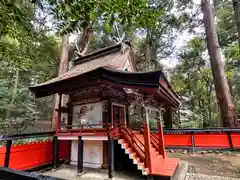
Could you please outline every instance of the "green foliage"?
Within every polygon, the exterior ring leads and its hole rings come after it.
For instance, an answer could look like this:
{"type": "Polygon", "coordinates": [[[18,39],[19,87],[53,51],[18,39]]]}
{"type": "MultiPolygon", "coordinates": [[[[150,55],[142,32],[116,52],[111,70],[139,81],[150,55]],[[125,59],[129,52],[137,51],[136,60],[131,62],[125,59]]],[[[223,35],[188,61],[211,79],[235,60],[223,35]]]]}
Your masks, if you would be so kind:
{"type": "Polygon", "coordinates": [[[218,36],[221,47],[225,48],[226,47],[231,46],[232,43],[236,43],[238,38],[236,24],[235,26],[234,18],[235,20],[234,14],[232,2],[232,0],[224,0],[221,4],[221,6],[217,9],[216,14],[217,18],[218,36]]]}
{"type": "Polygon", "coordinates": [[[163,68],[160,62],[161,60],[169,57],[174,54],[175,46],[174,41],[178,38],[177,34],[188,28],[187,24],[191,18],[191,14],[187,13],[188,10],[192,10],[192,1],[187,0],[185,1],[168,1],[162,0],[164,1],[149,1],[155,6],[160,7],[162,11],[156,19],[156,25],[152,27],[144,28],[146,36],[141,38],[135,37],[135,42],[137,54],[137,58],[138,62],[137,65],[139,70],[143,71],[150,70],[161,69],[163,68]],[[151,57],[146,58],[147,50],[147,49],[151,50],[149,51],[151,57]]]}
{"type": "Polygon", "coordinates": [[[66,33],[73,32],[77,30],[82,30],[90,25],[94,24],[96,21],[100,21],[103,27],[106,31],[111,32],[114,23],[122,25],[126,25],[125,31],[132,31],[132,29],[150,27],[155,26],[157,17],[161,16],[162,12],[162,8],[154,5],[149,6],[148,0],[139,0],[135,1],[131,0],[126,1],[122,0],[105,0],[101,1],[97,0],[91,0],[87,1],[83,0],[65,1],[61,1],[49,0],[51,7],[52,13],[58,21],[57,22],[58,29],[60,33],[66,33]]]}
{"type": "Polygon", "coordinates": [[[221,47],[222,47],[224,56],[225,56],[225,69],[227,76],[232,95],[237,109],[238,119],[240,116],[240,67],[238,63],[240,60],[240,52],[238,44],[238,37],[236,25],[234,19],[235,19],[232,1],[228,0],[224,0],[226,1],[223,1],[221,6],[219,7],[217,11],[218,33],[219,38],[221,47]]]}
{"type": "MultiPolygon", "coordinates": [[[[179,55],[180,61],[176,68],[173,69],[172,82],[173,86],[183,99],[183,104],[181,114],[181,125],[184,127],[197,127],[216,126],[220,125],[221,117],[216,100],[215,89],[213,85],[212,75],[210,65],[206,51],[205,43],[201,37],[197,36],[188,41],[188,43],[184,49],[179,55]]],[[[237,30],[234,21],[234,13],[232,3],[233,2],[229,0],[220,1],[220,3],[215,7],[218,31],[218,36],[224,57],[225,70],[231,92],[239,115],[240,110],[239,103],[239,94],[240,90],[239,83],[239,67],[235,62],[239,61],[240,57],[237,41],[237,30]]]]}
{"type": "Polygon", "coordinates": [[[180,55],[180,62],[173,70],[173,74],[171,78],[173,87],[181,96],[183,100],[182,115],[181,113],[182,126],[189,127],[202,127],[217,126],[218,122],[216,118],[217,106],[215,100],[215,95],[212,76],[211,69],[208,65],[209,64],[208,60],[204,56],[205,48],[203,38],[197,37],[190,40],[180,55]]]}
{"type": "MultiPolygon", "coordinates": [[[[93,51],[117,43],[113,40],[117,33],[121,35],[125,33],[127,37],[131,36],[137,52],[138,70],[153,70],[161,68],[160,60],[170,57],[175,50],[174,43],[179,33],[187,29],[190,33],[202,22],[198,15],[191,0],[170,1],[164,0],[93,0],[80,0],[64,1],[48,0],[44,1],[38,0],[33,4],[29,1],[0,1],[0,117],[0,129],[4,129],[6,134],[11,129],[16,132],[21,132],[32,126],[36,121],[50,119],[52,108],[52,97],[36,100],[28,91],[27,86],[45,81],[55,76],[57,72],[59,51],[59,40],[53,32],[58,32],[62,34],[82,31],[88,27],[93,28],[94,34],[88,51],[93,51]],[[150,51],[149,59],[146,58],[146,48],[150,51]],[[48,24],[52,24],[53,28],[49,29],[48,24]]],[[[171,80],[175,89],[183,99],[182,126],[189,127],[218,126],[219,117],[209,60],[206,56],[206,48],[202,36],[191,38],[178,56],[180,62],[171,72],[171,80]]],[[[235,66],[233,62],[240,58],[237,43],[237,31],[233,20],[234,16],[231,0],[223,0],[217,9],[218,35],[225,59],[225,69],[237,108],[240,115],[240,81],[239,67],[235,66]]],[[[69,54],[71,60],[74,55],[75,49],[72,45],[69,54]]],[[[155,122],[151,120],[152,125],[155,122]]]]}
{"type": "Polygon", "coordinates": [[[22,29],[21,33],[23,33],[27,34],[31,32],[31,29],[33,25],[31,23],[31,18],[29,17],[32,17],[34,12],[31,4],[27,3],[27,1],[0,1],[0,20],[1,24],[0,29],[0,36],[5,35],[6,35],[10,36],[14,38],[18,38],[20,33],[19,29],[22,29]]]}
{"type": "Polygon", "coordinates": [[[1,0],[0,15],[1,38],[0,41],[0,120],[0,131],[6,133],[16,133],[22,132],[34,126],[35,121],[40,120],[50,120],[49,114],[51,110],[51,104],[48,99],[37,100],[28,92],[28,86],[40,82],[44,81],[54,76],[56,76],[58,60],[58,39],[54,36],[49,35],[46,26],[43,26],[44,20],[37,16],[35,12],[40,9],[27,1],[21,1],[21,3],[2,3],[1,0]]]}

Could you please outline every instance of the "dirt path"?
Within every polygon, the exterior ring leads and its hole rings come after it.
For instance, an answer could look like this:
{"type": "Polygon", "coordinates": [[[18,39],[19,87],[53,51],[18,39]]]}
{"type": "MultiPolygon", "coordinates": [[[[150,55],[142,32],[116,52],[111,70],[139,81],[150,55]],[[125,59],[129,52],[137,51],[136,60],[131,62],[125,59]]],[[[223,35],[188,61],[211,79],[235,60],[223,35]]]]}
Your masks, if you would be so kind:
{"type": "Polygon", "coordinates": [[[228,177],[239,178],[240,180],[240,152],[233,154],[229,155],[221,153],[216,154],[214,153],[206,153],[202,154],[200,153],[196,153],[194,157],[192,154],[185,154],[181,152],[176,152],[172,153],[168,153],[168,157],[177,157],[181,159],[181,160],[188,161],[189,164],[188,173],[204,174],[208,175],[217,176],[223,176],[228,177]]]}

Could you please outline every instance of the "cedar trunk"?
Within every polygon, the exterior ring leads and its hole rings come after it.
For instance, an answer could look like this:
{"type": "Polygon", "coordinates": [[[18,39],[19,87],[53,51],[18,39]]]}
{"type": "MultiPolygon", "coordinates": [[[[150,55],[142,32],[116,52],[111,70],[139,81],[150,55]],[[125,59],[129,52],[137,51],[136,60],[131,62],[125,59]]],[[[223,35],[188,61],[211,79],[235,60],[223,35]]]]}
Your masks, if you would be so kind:
{"type": "Polygon", "coordinates": [[[220,50],[220,46],[218,40],[213,13],[213,9],[211,4],[210,4],[208,0],[201,0],[201,4],[203,16],[203,21],[204,23],[207,42],[208,53],[210,57],[211,66],[216,92],[217,99],[220,106],[221,113],[222,115],[223,125],[227,127],[236,127],[237,125],[236,109],[232,99],[227,79],[224,71],[222,59],[220,50]]]}
{"type": "MultiPolygon", "coordinates": [[[[69,34],[67,34],[63,36],[62,39],[61,52],[59,65],[58,76],[59,76],[67,71],[68,67],[68,59],[69,43],[69,34]]],[[[57,115],[55,110],[58,106],[59,102],[58,104],[59,99],[58,95],[55,95],[54,98],[53,107],[54,107],[52,115],[52,129],[54,129],[55,125],[55,119],[56,115],[57,115]]],[[[67,97],[63,97],[64,101],[67,102],[67,97]]]]}
{"type": "MultiPolygon", "coordinates": [[[[60,59],[58,76],[68,71],[68,60],[69,44],[69,34],[67,34],[62,37],[62,42],[60,59]]],[[[78,50],[78,51],[82,51],[80,52],[78,52],[80,56],[84,55],[86,53],[93,35],[93,29],[91,28],[84,28],[83,32],[80,38],[80,41],[76,46],[78,50]],[[80,46],[80,50],[79,49],[80,46]]],[[[56,113],[55,110],[58,106],[58,102],[59,100],[57,94],[54,98],[54,108],[52,118],[52,128],[56,127],[54,125],[56,113]]],[[[66,106],[68,101],[68,96],[64,94],[62,104],[63,102],[63,106],[66,106]]]]}

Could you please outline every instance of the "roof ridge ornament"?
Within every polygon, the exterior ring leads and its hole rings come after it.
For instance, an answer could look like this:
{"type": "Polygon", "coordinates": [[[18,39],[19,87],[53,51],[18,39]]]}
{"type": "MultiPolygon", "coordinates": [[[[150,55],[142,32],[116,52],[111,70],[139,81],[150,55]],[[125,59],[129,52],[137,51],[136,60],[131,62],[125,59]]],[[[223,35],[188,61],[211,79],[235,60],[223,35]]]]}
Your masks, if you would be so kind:
{"type": "Polygon", "coordinates": [[[113,37],[113,40],[118,44],[124,43],[123,42],[126,36],[125,32],[122,32],[121,36],[119,30],[121,29],[119,27],[116,23],[116,21],[113,25],[113,28],[116,32],[116,36],[113,37]]]}
{"type": "Polygon", "coordinates": [[[129,47],[126,43],[123,42],[121,45],[121,52],[120,50],[121,54],[124,54],[129,47]]]}

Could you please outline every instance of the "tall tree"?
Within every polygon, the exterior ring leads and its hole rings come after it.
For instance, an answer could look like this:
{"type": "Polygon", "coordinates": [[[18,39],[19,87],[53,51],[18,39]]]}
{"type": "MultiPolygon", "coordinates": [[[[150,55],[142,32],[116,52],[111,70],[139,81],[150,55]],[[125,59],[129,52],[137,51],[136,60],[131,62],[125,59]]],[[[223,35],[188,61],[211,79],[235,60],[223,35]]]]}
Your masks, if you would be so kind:
{"type": "MultiPolygon", "coordinates": [[[[61,49],[60,59],[58,71],[58,76],[59,76],[64,73],[67,72],[68,68],[68,57],[70,45],[69,44],[69,34],[67,34],[62,36],[61,49]]],[[[59,96],[57,95],[54,96],[53,105],[54,103],[53,107],[52,120],[52,128],[54,128],[56,116],[56,110],[58,106],[59,102],[59,96]]],[[[62,100],[61,104],[62,102],[65,107],[68,101],[68,97],[67,96],[63,96],[63,102],[62,100]]]]}
{"type": "Polygon", "coordinates": [[[220,46],[218,40],[213,13],[213,9],[211,5],[208,0],[201,0],[201,4],[203,15],[203,21],[204,23],[207,42],[208,53],[209,53],[211,65],[213,76],[216,92],[216,95],[219,102],[220,107],[223,120],[223,125],[228,127],[232,127],[237,126],[237,122],[236,109],[232,99],[229,87],[226,76],[224,71],[222,59],[221,55],[220,46]]]}

